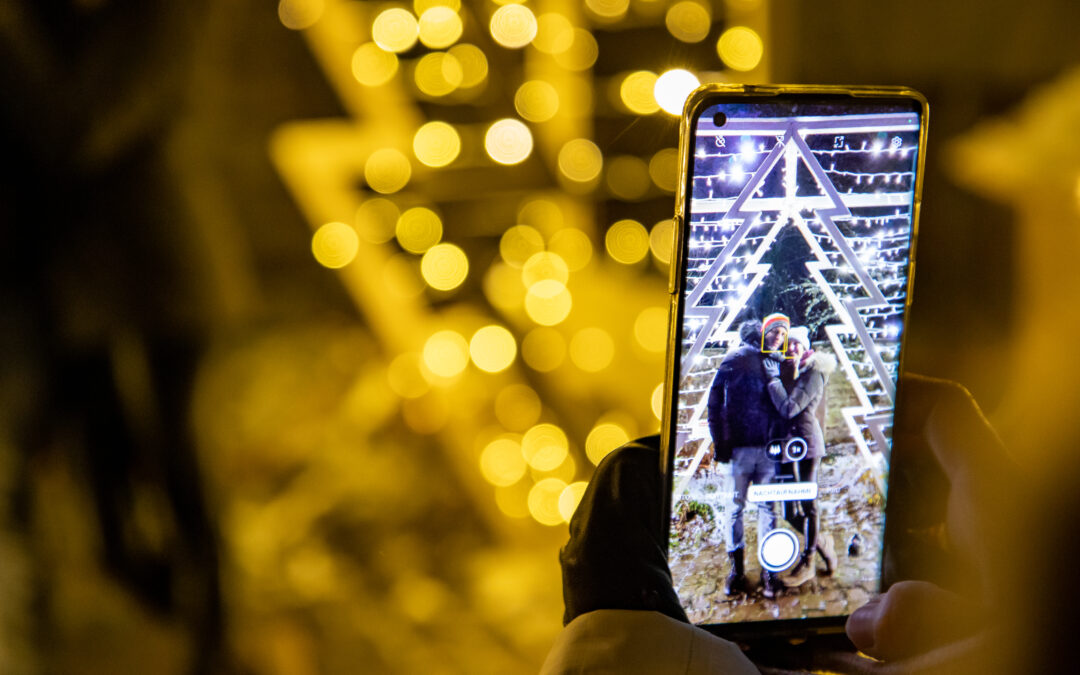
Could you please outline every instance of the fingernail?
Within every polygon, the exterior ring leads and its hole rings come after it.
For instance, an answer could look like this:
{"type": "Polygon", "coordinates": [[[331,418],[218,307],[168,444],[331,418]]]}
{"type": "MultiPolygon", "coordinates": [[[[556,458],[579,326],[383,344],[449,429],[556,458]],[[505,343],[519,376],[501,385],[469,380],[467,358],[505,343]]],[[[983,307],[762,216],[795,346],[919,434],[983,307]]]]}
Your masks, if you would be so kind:
{"type": "Polygon", "coordinates": [[[879,599],[875,597],[866,604],[858,608],[850,615],[846,624],[846,632],[849,638],[856,647],[863,651],[873,650],[874,646],[874,636],[879,604],[879,599]]]}

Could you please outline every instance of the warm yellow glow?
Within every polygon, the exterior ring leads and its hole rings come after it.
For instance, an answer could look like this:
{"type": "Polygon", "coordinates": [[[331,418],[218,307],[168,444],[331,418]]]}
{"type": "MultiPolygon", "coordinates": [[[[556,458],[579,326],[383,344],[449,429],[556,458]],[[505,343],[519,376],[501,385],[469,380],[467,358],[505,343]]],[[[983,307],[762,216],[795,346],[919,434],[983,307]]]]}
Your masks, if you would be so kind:
{"type": "Polygon", "coordinates": [[[420,278],[418,263],[414,256],[406,253],[397,253],[386,260],[382,269],[382,277],[388,291],[399,299],[415,298],[423,292],[424,286],[420,278]]]}
{"type": "Polygon", "coordinates": [[[590,461],[598,465],[603,458],[613,450],[627,443],[630,439],[626,430],[621,426],[614,423],[606,422],[596,425],[589,433],[585,442],[586,454],[590,461]]]}
{"type": "Polygon", "coordinates": [[[426,11],[434,7],[446,7],[456,12],[460,11],[461,7],[461,0],[414,0],[413,5],[414,12],[417,16],[421,16],[426,11]]]}
{"type": "Polygon", "coordinates": [[[609,189],[613,194],[621,199],[631,201],[638,200],[645,196],[651,186],[647,163],[641,158],[628,155],[624,155],[613,158],[608,164],[606,174],[606,182],[609,189]]]}
{"type": "Polygon", "coordinates": [[[538,395],[531,387],[523,384],[513,384],[502,389],[497,395],[494,402],[495,415],[501,425],[512,431],[524,430],[534,425],[539,420],[542,410],[542,405],[538,395]]]}
{"type": "Polygon", "coordinates": [[[576,182],[586,183],[596,179],[602,169],[603,163],[602,154],[597,145],[588,139],[579,138],[567,142],[560,150],[558,157],[558,166],[563,175],[576,182]]]}
{"type": "Polygon", "coordinates": [[[505,231],[500,239],[500,255],[505,262],[515,268],[521,268],[530,257],[544,249],[544,243],[541,234],[534,228],[527,225],[516,225],[505,231]]]}
{"type": "MultiPolygon", "coordinates": [[[[528,158],[533,148],[533,139],[529,128],[519,120],[508,118],[496,121],[489,127],[485,137],[485,148],[489,156],[495,161],[501,164],[510,165],[518,164],[528,158]]],[[[517,6],[509,5],[503,9],[517,6]]]]}
{"type": "Polygon", "coordinates": [[[418,89],[429,96],[438,97],[450,94],[463,82],[464,74],[460,63],[452,54],[441,52],[432,52],[419,59],[414,70],[414,79],[418,89]]]}
{"type": "Polygon", "coordinates": [[[529,287],[526,293],[525,304],[526,314],[536,323],[547,326],[555,325],[563,321],[570,313],[572,306],[572,298],[570,293],[563,284],[555,280],[543,280],[529,287]]]}
{"type": "Polygon", "coordinates": [[[285,27],[294,30],[300,30],[308,28],[315,24],[322,16],[324,9],[324,0],[280,0],[278,7],[278,15],[281,22],[285,27]]]}
{"type": "Polygon", "coordinates": [[[550,471],[562,464],[568,453],[569,446],[565,432],[557,426],[547,423],[543,423],[532,427],[526,431],[521,441],[521,452],[526,462],[532,467],[541,471],[550,471]]]}
{"type": "Polygon", "coordinates": [[[665,307],[650,307],[641,311],[636,318],[634,325],[634,336],[638,343],[647,351],[658,353],[664,352],[666,348],[668,311],[665,307]]]}
{"type": "Polygon", "coordinates": [[[313,236],[311,245],[313,255],[320,264],[328,268],[334,269],[344,267],[354,260],[359,248],[359,237],[354,229],[347,224],[339,222],[330,222],[320,227],[313,236]]]}
{"type": "Polygon", "coordinates": [[[494,440],[486,446],[481,453],[479,460],[481,472],[484,478],[490,483],[497,486],[511,486],[523,477],[527,469],[527,465],[522,455],[520,444],[510,438],[504,438],[494,440]]]}
{"type": "Polygon", "coordinates": [[[629,0],[585,0],[585,4],[590,11],[602,20],[607,21],[612,21],[617,20],[625,16],[629,7],[629,0]]]}
{"type": "Polygon", "coordinates": [[[573,37],[570,45],[567,49],[555,53],[554,57],[557,64],[569,70],[576,71],[582,71],[592,67],[597,59],[599,52],[596,40],[589,31],[581,28],[575,28],[572,33],[573,37]]]}
{"type": "Polygon", "coordinates": [[[472,44],[459,44],[449,49],[448,54],[458,60],[462,71],[461,87],[468,88],[474,87],[480,84],[486,79],[488,72],[488,64],[487,59],[482,50],[472,44]]]}
{"type": "Polygon", "coordinates": [[[489,26],[492,37],[501,46],[509,48],[520,48],[529,44],[537,35],[538,25],[536,17],[530,9],[523,5],[512,4],[501,7],[494,12],[491,18],[489,26]]]}
{"type": "Polygon", "coordinates": [[[351,68],[353,76],[360,84],[371,87],[379,86],[385,84],[397,73],[399,66],[398,58],[394,53],[388,52],[380,48],[374,43],[368,42],[359,46],[352,55],[351,68]]]}
{"type": "Polygon", "coordinates": [[[567,17],[558,13],[551,12],[542,14],[538,18],[538,29],[536,37],[533,41],[533,46],[542,52],[551,55],[564,52],[570,48],[574,39],[574,27],[567,17]]]}
{"type": "Polygon", "coordinates": [[[620,97],[622,101],[631,112],[642,115],[654,113],[660,109],[654,94],[654,90],[658,77],[654,72],[642,70],[631,73],[624,78],[620,86],[620,97]]]}
{"type": "Polygon", "coordinates": [[[443,224],[438,215],[430,209],[423,207],[414,207],[402,213],[396,223],[395,234],[399,244],[404,250],[417,254],[423,253],[440,241],[443,233],[443,224]]]}
{"type": "Polygon", "coordinates": [[[428,166],[435,167],[442,167],[448,165],[456,159],[461,150],[461,139],[457,131],[452,125],[439,121],[425,123],[416,133],[413,140],[414,153],[419,161],[428,166]]]}
{"type": "Polygon", "coordinates": [[[676,116],[681,115],[684,104],[690,93],[699,86],[699,80],[695,75],[684,69],[672,69],[659,76],[654,86],[654,97],[661,108],[668,113],[676,116]]]}
{"type": "Polygon", "coordinates": [[[458,13],[449,7],[441,6],[434,6],[424,11],[420,16],[418,23],[418,32],[419,40],[426,46],[433,49],[443,49],[452,45],[461,37],[463,29],[462,21],[458,13]]]}
{"type": "Polygon", "coordinates": [[[674,244],[673,235],[673,221],[670,219],[664,219],[654,224],[649,237],[650,248],[653,254],[658,261],[665,264],[669,264],[671,259],[674,244]]]}
{"type": "Polygon", "coordinates": [[[436,290],[447,291],[454,289],[463,283],[468,274],[469,266],[468,259],[463,250],[453,244],[443,243],[433,246],[425,252],[421,261],[421,273],[426,283],[436,290]]]}
{"type": "Polygon", "coordinates": [[[565,218],[561,208],[557,203],[548,199],[541,198],[528,201],[519,208],[517,222],[529,225],[541,232],[551,233],[563,227],[565,218]]]}
{"type": "Polygon", "coordinates": [[[489,266],[484,276],[483,285],[484,294],[493,306],[504,311],[514,311],[522,307],[526,290],[522,283],[519,270],[500,262],[495,262],[489,266]]]}
{"type": "Polygon", "coordinates": [[[531,467],[529,472],[534,480],[539,480],[545,478],[557,478],[565,482],[569,482],[573,480],[576,475],[577,465],[572,455],[567,454],[562,463],[554,469],[546,471],[540,471],[531,467]]]}
{"type": "Polygon", "coordinates": [[[572,337],[569,347],[569,352],[571,360],[577,367],[587,372],[598,372],[609,366],[614,356],[614,343],[610,335],[601,328],[591,327],[580,330],[572,337]]]}
{"type": "Polygon", "coordinates": [[[517,346],[513,335],[506,328],[496,325],[488,325],[477,330],[472,337],[469,344],[469,350],[472,360],[480,370],[493,373],[502,371],[509,367],[515,358],[517,351],[517,346]]]}
{"type": "Polygon", "coordinates": [[[654,389],[651,396],[651,408],[654,415],[658,420],[662,419],[663,405],[664,387],[663,383],[659,383],[654,389]]]}
{"type": "Polygon", "coordinates": [[[387,242],[394,237],[396,224],[400,214],[398,207],[390,200],[380,197],[365,200],[358,208],[355,217],[355,226],[360,236],[366,241],[379,244],[387,242]]]}
{"type": "Polygon", "coordinates": [[[418,25],[416,17],[410,12],[402,8],[390,8],[380,13],[375,19],[372,26],[372,38],[379,47],[389,52],[401,53],[408,50],[416,43],[418,36],[418,25]]]}
{"type": "Polygon", "coordinates": [[[558,504],[559,512],[565,522],[570,521],[587,488],[588,483],[584,481],[570,483],[560,494],[558,504]]]}
{"type": "Polygon", "coordinates": [[[495,498],[496,504],[501,512],[508,517],[518,519],[528,518],[529,514],[527,501],[530,488],[526,480],[510,486],[495,488],[495,498]]]}
{"type": "Polygon", "coordinates": [[[533,255],[527,260],[522,269],[522,283],[528,288],[540,281],[548,279],[553,279],[565,285],[569,277],[569,269],[562,257],[556,253],[545,251],[541,251],[533,255]]]}
{"type": "Polygon", "coordinates": [[[429,394],[420,399],[404,399],[401,404],[402,417],[408,426],[414,431],[421,434],[434,434],[445,426],[449,418],[449,410],[445,397],[429,394]]]}
{"type": "Polygon", "coordinates": [[[541,80],[531,80],[521,85],[516,92],[514,100],[515,108],[520,116],[531,122],[544,122],[550,120],[557,113],[559,106],[559,98],[557,90],[548,82],[541,80]]]}
{"type": "Polygon", "coordinates": [[[591,259],[592,253],[592,244],[588,236],[582,231],[576,228],[563,228],[552,234],[548,247],[551,252],[560,256],[566,264],[569,271],[577,271],[583,269],[591,259]]]}
{"type": "Polygon", "coordinates": [[[423,395],[430,389],[421,372],[419,366],[419,355],[411,352],[401,354],[394,358],[387,369],[387,378],[390,388],[399,396],[406,398],[417,398],[423,395]]]}
{"type": "Polygon", "coordinates": [[[706,39],[711,26],[711,15],[708,7],[694,0],[683,0],[676,3],[669,8],[665,16],[665,24],[669,32],[678,40],[688,43],[696,43],[706,39]]]}
{"type": "Polygon", "coordinates": [[[424,345],[422,353],[423,363],[430,372],[440,377],[447,378],[455,377],[463,371],[469,362],[469,353],[468,344],[463,336],[452,330],[440,330],[430,336],[424,345]]]}
{"type": "Polygon", "coordinates": [[[724,31],[717,43],[717,52],[724,63],[731,69],[741,71],[750,71],[758,66],[763,56],[764,46],[761,37],[753,30],[744,26],[736,26],[724,31]]]}
{"type": "Polygon", "coordinates": [[[605,237],[605,246],[609,255],[618,262],[625,264],[634,264],[641,260],[649,253],[649,237],[648,233],[642,224],[630,219],[624,219],[613,224],[608,230],[605,237]]]}
{"type": "Polygon", "coordinates": [[[544,525],[553,526],[562,524],[564,520],[559,510],[559,498],[567,486],[565,482],[557,478],[545,478],[534,485],[528,495],[528,506],[530,515],[538,522],[544,525]]]}
{"type": "Polygon", "coordinates": [[[522,341],[522,359],[532,368],[540,372],[549,372],[561,365],[565,358],[567,349],[565,339],[556,329],[545,327],[539,327],[530,331],[522,341]]]}
{"type": "Polygon", "coordinates": [[[678,151],[674,148],[668,148],[658,151],[649,161],[649,173],[654,183],[661,189],[668,192],[674,192],[676,187],[678,172],[678,151]]]}
{"type": "Polygon", "coordinates": [[[403,188],[408,182],[411,176],[411,165],[408,158],[401,152],[392,148],[383,148],[372,153],[365,162],[364,171],[365,180],[371,189],[382,194],[388,194],[396,192],[403,188]]]}

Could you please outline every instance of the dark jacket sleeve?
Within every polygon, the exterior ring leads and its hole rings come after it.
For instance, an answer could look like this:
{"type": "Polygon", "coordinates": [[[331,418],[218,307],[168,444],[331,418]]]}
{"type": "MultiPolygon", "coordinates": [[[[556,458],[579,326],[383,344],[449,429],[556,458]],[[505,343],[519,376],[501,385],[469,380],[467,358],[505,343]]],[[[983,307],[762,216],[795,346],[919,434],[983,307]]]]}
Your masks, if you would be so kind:
{"type": "Polygon", "coordinates": [[[768,390],[771,401],[783,419],[791,419],[810,406],[815,399],[819,398],[823,390],[823,376],[819,373],[812,371],[805,376],[798,379],[795,386],[790,393],[786,391],[782,382],[779,378],[772,378],[768,384],[768,390]]]}
{"type": "Polygon", "coordinates": [[[725,413],[728,375],[722,371],[718,371],[710,389],[707,410],[709,427],[714,446],[715,457],[720,461],[729,461],[724,457],[730,457],[730,450],[727,446],[729,438],[725,413]]]}

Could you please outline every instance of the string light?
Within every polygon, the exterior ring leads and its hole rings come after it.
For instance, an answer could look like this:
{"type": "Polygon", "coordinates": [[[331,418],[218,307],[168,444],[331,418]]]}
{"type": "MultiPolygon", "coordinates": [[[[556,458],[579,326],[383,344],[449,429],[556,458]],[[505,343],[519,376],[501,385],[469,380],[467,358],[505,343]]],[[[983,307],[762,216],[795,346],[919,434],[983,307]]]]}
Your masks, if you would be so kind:
{"type": "Polygon", "coordinates": [[[550,83],[540,80],[530,80],[519,87],[514,98],[515,109],[525,119],[531,122],[545,122],[554,117],[559,108],[559,96],[557,91],[550,83]]]}
{"type": "Polygon", "coordinates": [[[567,283],[569,276],[569,268],[561,256],[554,252],[546,251],[541,251],[532,255],[522,267],[522,282],[527,288],[538,282],[547,279],[555,280],[563,284],[567,283]]]}
{"type": "Polygon", "coordinates": [[[598,372],[608,367],[612,362],[615,351],[614,341],[606,331],[597,327],[589,327],[576,332],[570,341],[569,350],[571,361],[579,368],[587,372],[598,372]]]}
{"type": "Polygon", "coordinates": [[[583,71],[593,67],[599,54],[598,44],[592,33],[582,28],[574,28],[572,34],[572,40],[568,49],[554,53],[555,62],[561,67],[571,71],[583,71]]]}
{"type": "Polygon", "coordinates": [[[488,325],[476,331],[470,341],[469,346],[470,356],[477,367],[486,372],[495,373],[506,369],[512,364],[517,352],[517,346],[513,335],[504,327],[496,325],[488,325]]]}
{"type": "Polygon", "coordinates": [[[537,34],[532,44],[538,50],[546,54],[552,55],[565,52],[572,47],[574,36],[574,28],[570,21],[564,15],[553,12],[541,14],[538,18],[538,29],[537,34]]]}
{"type": "Polygon", "coordinates": [[[460,88],[474,88],[486,81],[488,73],[488,64],[486,56],[481,49],[471,44],[459,44],[450,48],[447,53],[458,61],[462,72],[462,76],[460,84],[460,88]]]}
{"type": "Polygon", "coordinates": [[[685,43],[695,43],[700,42],[706,38],[711,26],[711,14],[708,6],[693,0],[683,0],[672,5],[665,15],[665,25],[672,36],[685,43]]]}
{"type": "Polygon", "coordinates": [[[374,151],[368,158],[364,166],[364,176],[369,187],[376,192],[387,194],[397,192],[407,184],[411,176],[411,166],[407,157],[398,150],[391,148],[385,148],[374,151]]]}
{"type": "Polygon", "coordinates": [[[596,179],[602,170],[603,160],[601,151],[592,141],[582,138],[578,138],[569,141],[563,145],[558,154],[558,165],[561,173],[570,180],[579,183],[587,183],[596,179]]]}
{"type": "Polygon", "coordinates": [[[761,62],[764,52],[764,46],[761,37],[751,28],[744,26],[735,26],[725,30],[717,42],[717,52],[722,61],[731,69],[744,72],[754,70],[761,62]]]}
{"type": "Polygon", "coordinates": [[[461,139],[456,129],[449,124],[439,121],[433,121],[425,124],[419,128],[414,136],[413,143],[414,154],[420,162],[428,166],[437,168],[447,166],[455,160],[460,152],[461,146],[461,139]]]}
{"type": "Polygon", "coordinates": [[[567,349],[565,340],[559,332],[552,328],[542,326],[531,330],[522,341],[522,358],[531,368],[540,372],[549,372],[560,366],[564,361],[567,349]]]}
{"type": "Polygon", "coordinates": [[[394,53],[385,51],[372,42],[368,42],[359,46],[353,54],[351,62],[351,71],[354,77],[360,84],[371,87],[380,86],[390,81],[398,71],[399,65],[398,58],[394,53]]]}
{"type": "Polygon", "coordinates": [[[468,259],[463,250],[453,244],[444,243],[433,246],[425,252],[421,261],[421,271],[425,281],[434,289],[442,291],[449,291],[461,285],[467,277],[469,268],[468,259]]]}
{"type": "Polygon", "coordinates": [[[452,378],[460,374],[465,368],[469,361],[469,348],[465,338],[455,331],[451,330],[440,330],[431,335],[425,343],[422,352],[422,359],[427,371],[441,378],[452,378]]]}
{"type": "Polygon", "coordinates": [[[323,225],[317,230],[312,239],[312,252],[317,261],[323,266],[333,269],[344,267],[354,260],[359,248],[359,238],[355,230],[349,225],[339,222],[332,222],[323,225]]]}
{"type": "Polygon", "coordinates": [[[562,429],[555,425],[547,423],[543,423],[534,426],[527,430],[521,439],[521,452],[526,462],[532,467],[541,471],[549,471],[558,467],[563,461],[567,455],[569,446],[566,434],[562,429]]]}
{"type": "Polygon", "coordinates": [[[529,44],[536,36],[538,28],[536,17],[527,6],[515,4],[510,4],[501,7],[494,12],[489,23],[489,28],[493,39],[502,46],[508,48],[522,48],[529,44]]]}
{"type": "Polygon", "coordinates": [[[402,8],[390,8],[380,13],[374,20],[371,33],[373,41],[381,48],[389,52],[401,53],[410,49],[417,41],[419,34],[419,29],[416,17],[410,12],[402,8]]]}
{"type": "Polygon", "coordinates": [[[577,271],[583,269],[588,263],[592,256],[592,244],[588,236],[582,231],[576,228],[565,228],[557,231],[551,238],[548,247],[551,252],[560,256],[567,266],[569,271],[577,271]]]}
{"type": "Polygon", "coordinates": [[[653,113],[659,110],[660,106],[656,99],[654,92],[658,76],[650,71],[642,70],[630,73],[622,81],[619,88],[620,98],[623,103],[630,111],[640,115],[645,115],[653,113]]]}
{"type": "Polygon", "coordinates": [[[442,221],[434,211],[425,207],[414,207],[401,214],[396,223],[395,234],[399,244],[403,249],[412,253],[422,254],[441,240],[443,229],[442,221]]]}
{"type": "Polygon", "coordinates": [[[530,491],[528,498],[528,506],[530,515],[541,524],[549,526],[554,526],[562,524],[564,520],[559,510],[559,498],[568,485],[564,481],[557,478],[546,478],[536,483],[530,491]]]}
{"type": "Polygon", "coordinates": [[[419,40],[426,46],[433,49],[444,49],[454,44],[462,36],[463,26],[460,16],[451,8],[444,6],[434,6],[420,13],[418,24],[418,32],[419,40]]]}
{"type": "MultiPolygon", "coordinates": [[[[507,118],[495,122],[489,127],[485,137],[485,148],[489,156],[496,162],[506,165],[512,165],[522,163],[532,153],[533,141],[531,133],[526,125],[518,120],[507,118]]],[[[508,5],[505,8],[518,6],[508,5]]]]}
{"type": "Polygon", "coordinates": [[[588,483],[583,481],[577,481],[569,484],[560,494],[558,502],[558,506],[559,512],[565,522],[570,522],[570,521],[586,491],[588,483]]]}
{"type": "Polygon", "coordinates": [[[598,465],[603,458],[613,450],[629,442],[630,438],[628,432],[620,425],[609,422],[596,424],[587,436],[585,444],[586,455],[593,464],[598,465]]]}
{"type": "Polygon", "coordinates": [[[525,474],[527,470],[527,465],[522,455],[520,443],[511,438],[503,437],[488,443],[484,448],[479,458],[481,473],[488,482],[497,486],[510,486],[520,480],[525,474]]]}
{"type": "Polygon", "coordinates": [[[528,288],[524,302],[526,313],[537,325],[552,326],[562,322],[569,314],[572,308],[572,297],[566,286],[557,280],[548,279],[539,281],[528,288]]]}
{"type": "Polygon", "coordinates": [[[664,264],[669,264],[671,259],[674,244],[673,233],[673,221],[670,219],[664,219],[654,224],[649,236],[649,243],[650,249],[657,260],[664,264]]]}
{"type": "Polygon", "coordinates": [[[279,19],[284,26],[292,30],[302,30],[313,26],[322,16],[324,9],[324,0],[280,0],[278,7],[278,13],[279,19]]]}
{"type": "Polygon", "coordinates": [[[650,244],[648,231],[640,223],[631,219],[624,219],[613,224],[608,230],[605,237],[605,246],[609,255],[618,262],[625,264],[633,264],[638,262],[648,254],[650,244]]]}
{"type": "Polygon", "coordinates": [[[681,114],[683,106],[690,93],[699,86],[699,80],[695,75],[684,69],[673,69],[665,72],[659,76],[654,86],[654,98],[664,111],[677,116],[681,114]]]}

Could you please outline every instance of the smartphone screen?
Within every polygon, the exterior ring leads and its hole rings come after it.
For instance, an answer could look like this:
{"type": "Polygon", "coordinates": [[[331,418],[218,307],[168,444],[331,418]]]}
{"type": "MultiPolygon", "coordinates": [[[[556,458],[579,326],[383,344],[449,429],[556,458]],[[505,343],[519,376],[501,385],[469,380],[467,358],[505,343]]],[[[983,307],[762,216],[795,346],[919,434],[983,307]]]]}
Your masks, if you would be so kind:
{"type": "Polygon", "coordinates": [[[669,562],[676,591],[692,623],[704,625],[825,625],[849,614],[880,590],[892,422],[912,268],[926,108],[921,95],[852,96],[841,92],[781,93],[770,95],[700,94],[683,130],[684,182],[674,284],[675,302],[669,371],[670,405],[665,428],[670,491],[669,562]]]}

